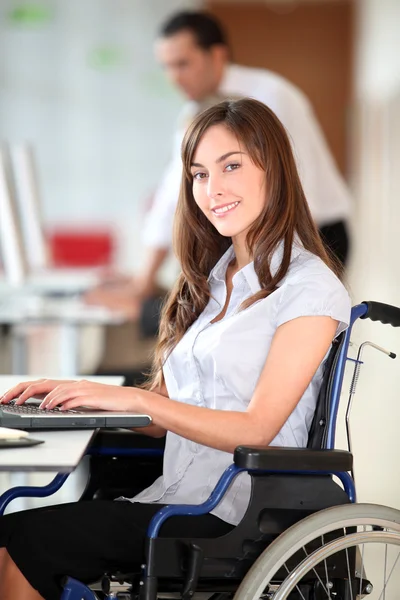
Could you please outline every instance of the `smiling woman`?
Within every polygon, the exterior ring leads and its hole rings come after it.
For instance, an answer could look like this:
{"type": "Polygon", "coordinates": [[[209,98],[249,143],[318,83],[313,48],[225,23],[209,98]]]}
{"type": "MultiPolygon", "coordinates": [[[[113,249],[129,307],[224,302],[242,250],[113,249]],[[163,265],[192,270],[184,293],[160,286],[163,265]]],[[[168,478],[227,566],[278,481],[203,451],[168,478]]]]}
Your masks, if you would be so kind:
{"type": "Polygon", "coordinates": [[[266,204],[266,186],[265,171],[257,166],[251,159],[248,153],[242,151],[237,137],[223,124],[218,124],[209,128],[204,134],[200,144],[197,148],[191,168],[193,179],[193,195],[197,205],[216,228],[221,235],[233,238],[238,242],[238,235],[244,240],[250,226],[260,215],[266,204]],[[216,150],[227,149],[222,155],[216,156],[216,150]],[[219,222],[222,217],[223,221],[219,222]]]}
{"type": "MultiPolygon", "coordinates": [[[[182,146],[183,174],[175,225],[175,247],[183,270],[164,309],[152,375],[145,389],[119,388],[86,382],[60,382],[48,380],[24,383],[5,394],[1,401],[6,403],[18,396],[21,403],[33,394],[44,394],[43,406],[69,408],[83,405],[111,410],[136,411],[153,417],[148,435],[167,435],[162,476],[130,501],[85,503],[7,516],[0,519],[0,599],[59,599],[62,573],[87,582],[98,580],[105,569],[131,570],[135,562],[140,566],[147,526],[156,509],[165,504],[198,504],[208,497],[226,467],[232,462],[232,453],[238,445],[305,446],[322,379],[324,359],[335,336],[348,327],[351,301],[336,274],[313,222],[300,183],[287,134],[276,116],[264,104],[248,99],[220,103],[198,116],[187,133],[182,146]]],[[[181,526],[187,537],[221,536],[242,520],[250,499],[250,477],[241,473],[211,515],[174,522],[174,536],[181,526]]]]}
{"type": "Polygon", "coordinates": [[[171,350],[191,324],[206,307],[210,296],[208,281],[209,273],[223,253],[232,243],[235,251],[235,271],[252,261],[261,288],[246,302],[246,306],[268,295],[275,290],[289,269],[295,237],[304,249],[319,257],[336,275],[342,268],[327,251],[317,231],[302,188],[286,130],[273,112],[260,102],[250,99],[223,102],[207,110],[197,117],[187,131],[182,146],[183,174],[175,221],[175,250],[182,267],[182,274],[166,306],[160,329],[159,344],[153,371],[153,385],[159,380],[165,353],[171,350]],[[270,270],[272,257],[279,245],[282,253],[281,263],[275,273],[270,270]]]}

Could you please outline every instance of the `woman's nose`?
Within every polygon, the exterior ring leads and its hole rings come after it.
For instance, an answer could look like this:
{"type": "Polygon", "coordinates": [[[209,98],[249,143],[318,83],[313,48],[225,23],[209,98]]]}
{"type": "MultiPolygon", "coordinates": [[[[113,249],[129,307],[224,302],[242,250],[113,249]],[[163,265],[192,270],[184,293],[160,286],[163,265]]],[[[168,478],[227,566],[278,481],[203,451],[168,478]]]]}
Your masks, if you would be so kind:
{"type": "Polygon", "coordinates": [[[223,196],[223,186],[221,181],[219,177],[213,177],[209,176],[207,190],[207,195],[212,199],[217,198],[223,196]]]}

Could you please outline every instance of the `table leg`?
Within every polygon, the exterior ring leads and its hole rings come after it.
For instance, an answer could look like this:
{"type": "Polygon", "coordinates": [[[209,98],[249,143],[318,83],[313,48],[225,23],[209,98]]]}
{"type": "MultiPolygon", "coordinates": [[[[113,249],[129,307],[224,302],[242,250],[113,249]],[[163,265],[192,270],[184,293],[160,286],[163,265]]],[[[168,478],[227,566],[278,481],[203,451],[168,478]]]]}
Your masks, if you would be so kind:
{"type": "Polygon", "coordinates": [[[12,366],[12,374],[17,375],[26,375],[28,372],[26,339],[27,333],[24,327],[19,325],[13,325],[11,329],[11,344],[12,366]]]}
{"type": "Polygon", "coordinates": [[[67,378],[79,374],[79,328],[76,324],[70,323],[60,323],[60,376],[67,378]]]}

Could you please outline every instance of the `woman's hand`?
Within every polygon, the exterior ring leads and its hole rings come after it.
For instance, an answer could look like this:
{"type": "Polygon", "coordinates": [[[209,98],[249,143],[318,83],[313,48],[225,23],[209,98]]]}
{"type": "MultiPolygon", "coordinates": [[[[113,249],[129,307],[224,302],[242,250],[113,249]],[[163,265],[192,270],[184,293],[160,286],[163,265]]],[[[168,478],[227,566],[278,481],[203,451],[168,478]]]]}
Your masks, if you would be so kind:
{"type": "Polygon", "coordinates": [[[115,311],[123,314],[127,320],[136,321],[139,319],[141,307],[141,300],[132,292],[131,285],[131,281],[129,284],[125,284],[113,286],[99,286],[88,291],[83,297],[84,302],[89,305],[100,306],[104,307],[112,311],[115,311]]]}
{"type": "Polygon", "coordinates": [[[40,407],[44,409],[53,409],[58,406],[62,411],[82,406],[103,410],[128,412],[139,410],[135,405],[135,397],[134,388],[122,387],[97,383],[85,380],[60,380],[42,379],[35,381],[30,381],[19,384],[4,394],[0,401],[3,405],[15,399],[18,405],[22,404],[31,397],[43,398],[40,407]]]}
{"type": "Polygon", "coordinates": [[[42,399],[57,386],[62,385],[60,384],[77,383],[72,380],[63,380],[37,379],[39,380],[22,382],[18,384],[6,392],[0,399],[0,404],[7,404],[15,399],[15,404],[19,405],[24,403],[27,400],[31,398],[42,399]]]}

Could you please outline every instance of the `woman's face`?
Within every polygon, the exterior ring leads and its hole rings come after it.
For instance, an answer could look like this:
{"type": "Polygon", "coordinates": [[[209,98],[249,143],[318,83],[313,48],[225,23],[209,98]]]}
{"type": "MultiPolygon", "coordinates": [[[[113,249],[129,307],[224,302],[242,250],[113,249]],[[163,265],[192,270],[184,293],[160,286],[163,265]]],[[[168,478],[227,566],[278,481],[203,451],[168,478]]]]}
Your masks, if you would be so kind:
{"type": "Polygon", "coordinates": [[[265,172],[253,163],[249,156],[240,145],[234,134],[222,124],[211,127],[205,132],[198,145],[194,155],[191,170],[193,178],[193,195],[198,206],[222,236],[235,238],[245,236],[249,228],[260,215],[266,203],[266,189],[265,172]]]}

